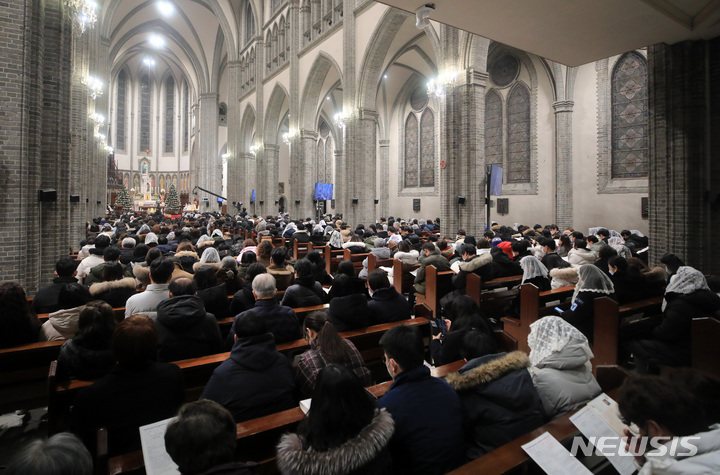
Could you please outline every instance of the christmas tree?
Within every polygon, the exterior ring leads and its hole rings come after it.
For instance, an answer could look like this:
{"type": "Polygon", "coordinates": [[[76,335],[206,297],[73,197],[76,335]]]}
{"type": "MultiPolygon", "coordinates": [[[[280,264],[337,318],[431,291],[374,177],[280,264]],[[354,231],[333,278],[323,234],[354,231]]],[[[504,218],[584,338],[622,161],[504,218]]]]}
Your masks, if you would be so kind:
{"type": "Polygon", "coordinates": [[[124,184],[122,188],[119,192],[116,199],[115,205],[118,207],[122,206],[125,211],[131,211],[133,206],[132,200],[131,200],[127,189],[124,184]]]}
{"type": "Polygon", "coordinates": [[[174,184],[172,184],[169,190],[165,200],[165,213],[170,214],[178,214],[181,210],[181,206],[176,189],[174,184]]]}

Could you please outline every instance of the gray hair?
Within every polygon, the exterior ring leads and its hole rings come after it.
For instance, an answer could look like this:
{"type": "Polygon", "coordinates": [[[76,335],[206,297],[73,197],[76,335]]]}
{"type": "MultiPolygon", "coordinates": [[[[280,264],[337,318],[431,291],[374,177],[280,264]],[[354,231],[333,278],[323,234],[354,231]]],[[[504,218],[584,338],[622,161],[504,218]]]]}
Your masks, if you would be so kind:
{"type": "Polygon", "coordinates": [[[255,277],[252,282],[252,290],[256,293],[258,299],[273,297],[276,293],[276,282],[275,277],[268,273],[263,273],[265,274],[260,274],[255,277]]]}
{"type": "Polygon", "coordinates": [[[134,239],[130,237],[127,237],[122,240],[122,247],[128,249],[130,249],[135,247],[136,243],[135,239],[134,239]]]}
{"type": "Polygon", "coordinates": [[[28,444],[17,458],[8,465],[4,473],[9,475],[22,474],[33,475],[37,474],[58,475],[93,475],[93,463],[92,458],[88,450],[76,435],[66,432],[62,432],[51,437],[46,441],[36,440],[28,444]]]}

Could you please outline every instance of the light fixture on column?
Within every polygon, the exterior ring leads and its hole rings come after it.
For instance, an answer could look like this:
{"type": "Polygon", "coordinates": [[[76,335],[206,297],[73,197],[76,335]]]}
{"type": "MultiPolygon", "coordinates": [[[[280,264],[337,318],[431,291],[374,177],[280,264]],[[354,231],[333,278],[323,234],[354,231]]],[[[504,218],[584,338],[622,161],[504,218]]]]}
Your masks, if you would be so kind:
{"type": "Polygon", "coordinates": [[[89,120],[90,120],[97,126],[103,126],[105,123],[105,118],[102,114],[94,113],[89,115],[89,120]]]}
{"type": "Polygon", "coordinates": [[[445,95],[446,91],[452,89],[457,81],[458,77],[457,71],[451,70],[447,70],[431,80],[427,84],[427,92],[428,96],[432,96],[441,97],[445,95]]]}
{"type": "Polygon", "coordinates": [[[97,9],[97,3],[91,0],[65,0],[65,4],[68,9],[68,13],[77,26],[80,36],[88,29],[93,28],[95,23],[97,20],[96,7],[97,9]]]}
{"type": "Polygon", "coordinates": [[[104,148],[105,151],[109,154],[113,154],[114,152],[114,148],[106,145],[104,148]]]}
{"type": "Polygon", "coordinates": [[[225,160],[228,160],[231,156],[231,154],[229,153],[225,153],[221,155],[221,158],[225,160]]]}
{"type": "Polygon", "coordinates": [[[254,156],[256,156],[258,152],[259,152],[261,148],[260,145],[253,145],[249,147],[249,153],[254,156]]]}
{"type": "Polygon", "coordinates": [[[336,114],[335,113],[334,120],[336,125],[340,128],[344,128],[347,122],[351,119],[352,115],[351,113],[347,111],[343,111],[336,114]]]}
{"type": "Polygon", "coordinates": [[[293,138],[297,135],[295,130],[290,130],[286,133],[283,133],[282,138],[283,142],[287,145],[291,145],[292,141],[293,138]]]}
{"type": "Polygon", "coordinates": [[[103,94],[103,89],[102,91],[103,84],[100,80],[92,76],[88,76],[82,77],[81,82],[86,89],[89,96],[94,100],[103,94]]]}

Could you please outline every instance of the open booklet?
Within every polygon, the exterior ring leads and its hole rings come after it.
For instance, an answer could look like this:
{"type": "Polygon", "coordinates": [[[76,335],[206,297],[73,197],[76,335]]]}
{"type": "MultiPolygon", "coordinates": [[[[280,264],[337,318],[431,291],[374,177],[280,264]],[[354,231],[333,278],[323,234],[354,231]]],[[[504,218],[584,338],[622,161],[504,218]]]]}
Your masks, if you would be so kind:
{"type": "Polygon", "coordinates": [[[178,467],[172,460],[166,450],[164,437],[168,424],[175,419],[174,417],[143,426],[139,427],[145,470],[148,475],[179,475],[178,467]]]}

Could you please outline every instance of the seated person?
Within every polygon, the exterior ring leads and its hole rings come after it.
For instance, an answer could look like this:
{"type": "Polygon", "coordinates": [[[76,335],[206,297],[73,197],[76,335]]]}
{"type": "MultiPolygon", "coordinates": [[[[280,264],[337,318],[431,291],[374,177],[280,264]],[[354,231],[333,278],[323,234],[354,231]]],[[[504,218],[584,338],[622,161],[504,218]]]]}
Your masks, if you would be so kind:
{"type": "MultiPolygon", "coordinates": [[[[391,256],[389,248],[386,245],[385,240],[381,238],[376,238],[378,239],[374,239],[374,246],[369,252],[376,256],[376,260],[389,259],[391,256]]],[[[365,258],[362,263],[363,267],[358,276],[363,279],[367,279],[368,272],[369,258],[365,258]]]]}
{"type": "Polygon", "coordinates": [[[533,385],[532,378],[529,371],[530,361],[525,353],[518,351],[507,353],[487,354],[495,343],[492,336],[485,335],[469,341],[465,348],[468,361],[458,372],[447,375],[445,379],[458,394],[462,403],[463,413],[462,425],[465,431],[465,455],[467,460],[473,460],[505,444],[526,433],[543,425],[543,406],[539,395],[533,385]]]}
{"type": "Polygon", "coordinates": [[[378,404],[390,413],[395,423],[395,432],[390,444],[395,473],[404,474],[427,473],[446,473],[462,463],[464,445],[462,404],[456,392],[443,379],[431,377],[429,368],[424,365],[424,352],[423,337],[418,329],[412,326],[398,325],[388,330],[381,338],[380,344],[383,349],[387,370],[394,381],[378,404]]]}
{"type": "Polygon", "coordinates": [[[542,400],[546,420],[553,419],[581,406],[601,393],[601,389],[593,375],[590,360],[594,357],[586,337],[575,328],[557,316],[546,316],[531,324],[528,344],[530,351],[531,372],[534,385],[542,400]]]}
{"type": "Polygon", "coordinates": [[[231,414],[217,403],[207,400],[200,400],[183,405],[178,412],[177,418],[168,425],[164,438],[166,450],[182,475],[213,474],[251,475],[256,472],[250,468],[256,465],[234,461],[237,441],[237,429],[231,414]]]}
{"type": "Polygon", "coordinates": [[[296,308],[320,305],[326,301],[327,296],[320,283],[315,280],[312,263],[306,259],[299,259],[295,265],[295,283],[286,289],[281,304],[292,308],[296,308]]]}
{"type": "Polygon", "coordinates": [[[230,411],[235,422],[245,421],[295,407],[294,393],[295,389],[294,379],[288,359],[276,349],[275,339],[269,329],[265,316],[250,309],[239,315],[236,321],[234,337],[235,341],[229,356],[220,366],[215,369],[204,389],[200,399],[210,399],[220,404],[230,411]]]}
{"type": "MultiPolygon", "coordinates": [[[[254,262],[249,265],[242,288],[234,294],[230,303],[229,312],[230,315],[237,315],[242,312],[253,308],[255,304],[255,299],[252,287],[252,283],[256,276],[267,273],[265,266],[258,262],[254,262]]],[[[251,251],[246,254],[255,255],[251,251]]]]}
{"type": "Polygon", "coordinates": [[[218,353],[222,351],[222,343],[218,323],[214,315],[206,311],[203,302],[197,294],[197,288],[194,281],[188,278],[179,278],[170,282],[169,287],[169,298],[161,302],[157,308],[157,315],[153,319],[157,329],[158,340],[157,361],[175,361],[218,353]]]}
{"type": "Polygon", "coordinates": [[[27,301],[26,294],[22,286],[13,282],[0,283],[0,304],[3,310],[0,314],[0,348],[7,348],[36,342],[38,338],[38,333],[40,326],[37,316],[31,310],[30,306],[27,301]]]}
{"type": "Polygon", "coordinates": [[[418,263],[419,253],[416,249],[412,249],[410,241],[406,240],[402,240],[404,241],[398,242],[397,250],[394,254],[392,258],[400,260],[404,264],[410,265],[414,265],[418,263]]]}
{"type": "Polygon", "coordinates": [[[94,380],[106,374],[115,366],[116,360],[110,348],[111,338],[115,325],[113,310],[108,303],[100,301],[91,301],[83,307],[79,315],[78,330],[74,337],[70,339],[61,347],[58,359],[57,375],[59,379],[71,379],[94,380]]]}
{"type": "Polygon", "coordinates": [[[556,251],[556,244],[554,239],[550,238],[541,238],[540,243],[545,254],[542,258],[542,263],[549,271],[555,268],[565,268],[570,267],[569,262],[565,261],[556,251]]]}
{"type": "Polygon", "coordinates": [[[76,275],[77,263],[68,257],[60,258],[56,263],[54,273],[55,277],[51,284],[41,287],[37,292],[32,301],[32,309],[36,314],[51,313],[59,310],[58,299],[60,291],[65,284],[77,282],[76,275]]]}
{"type": "Polygon", "coordinates": [[[154,362],[157,344],[157,331],[151,318],[144,315],[134,315],[125,319],[116,326],[111,341],[111,349],[118,363],[110,373],[95,381],[92,385],[80,390],[75,400],[72,415],[73,431],[81,436],[87,447],[94,453],[97,428],[104,427],[108,428],[108,442],[110,454],[124,453],[141,449],[138,427],[174,416],[185,397],[183,374],[179,367],[170,363],[154,362]]]}
{"type": "Polygon", "coordinates": [[[232,348],[239,317],[250,311],[262,314],[269,332],[273,334],[275,343],[281,343],[298,339],[302,337],[299,321],[292,308],[279,304],[276,298],[275,278],[269,274],[260,274],[253,279],[252,290],[255,301],[254,307],[239,314],[233,322],[226,343],[226,348],[232,348]]]}
{"type": "Polygon", "coordinates": [[[587,337],[590,343],[593,343],[594,321],[594,298],[609,296],[614,299],[614,288],[612,282],[607,275],[594,265],[583,265],[578,270],[578,279],[571,302],[571,306],[569,310],[562,313],[562,318],[579,330],[587,337]]]}
{"type": "Polygon", "coordinates": [[[476,247],[471,244],[463,244],[458,251],[463,260],[458,264],[458,270],[452,269],[456,273],[452,278],[453,287],[458,290],[460,295],[465,294],[466,284],[466,277],[468,273],[474,273],[480,275],[483,281],[491,280],[494,278],[492,265],[493,259],[491,255],[487,253],[481,255],[477,255],[476,247]]]}
{"type": "Polygon", "coordinates": [[[134,277],[125,277],[122,265],[118,262],[107,262],[102,267],[101,273],[102,279],[90,285],[89,292],[95,299],[104,301],[109,304],[111,308],[120,308],[125,307],[128,298],[136,294],[136,283],[134,277]]]}
{"type": "Polygon", "coordinates": [[[50,314],[46,322],[41,325],[39,341],[65,340],[74,337],[78,327],[79,314],[85,304],[93,299],[86,287],[76,282],[74,283],[66,284],[60,292],[58,301],[60,309],[50,314]]]}
{"type": "Polygon", "coordinates": [[[635,424],[639,430],[639,436],[635,436],[626,428],[627,445],[626,449],[633,454],[642,474],[707,474],[720,472],[720,426],[715,418],[709,417],[706,404],[700,397],[684,385],[655,376],[631,376],[626,379],[621,387],[617,396],[618,409],[623,420],[628,424],[635,424]],[[662,447],[655,447],[646,440],[642,441],[637,439],[650,439],[663,436],[662,447]],[[677,438],[686,436],[687,440],[678,447],[677,438]],[[667,449],[672,446],[680,450],[667,449]]]}
{"type": "Polygon", "coordinates": [[[303,397],[308,397],[312,396],[318,373],[326,366],[331,363],[343,365],[355,373],[365,387],[372,384],[372,375],[366,366],[360,353],[351,341],[341,338],[332,323],[328,321],[326,314],[321,311],[315,311],[306,316],[303,324],[306,337],[310,344],[310,349],[301,355],[298,365],[298,386],[303,397]]]}
{"type": "Polygon", "coordinates": [[[430,351],[434,365],[439,366],[454,362],[464,358],[464,338],[471,331],[476,330],[484,333],[492,337],[492,329],[490,324],[481,313],[477,304],[471,297],[462,295],[455,298],[451,305],[450,311],[444,320],[448,331],[444,334],[440,333],[433,336],[430,342],[430,351]]]}
{"type": "Polygon", "coordinates": [[[692,319],[705,316],[711,316],[720,310],[720,297],[710,290],[703,274],[694,268],[682,265],[671,278],[666,290],[663,305],[663,319],[646,337],[628,341],[625,346],[634,357],[636,368],[640,373],[658,372],[661,366],[691,366],[692,319]]]}
{"type": "Polygon", "coordinates": [[[213,266],[203,265],[197,268],[192,278],[197,286],[197,295],[203,302],[207,312],[212,314],[219,320],[229,317],[229,309],[230,301],[228,298],[228,292],[226,284],[217,280],[217,271],[220,269],[213,266]]]}
{"type": "Polygon", "coordinates": [[[294,267],[287,263],[287,252],[286,247],[282,246],[273,249],[271,252],[271,263],[267,268],[267,272],[275,278],[277,290],[285,290],[293,283],[294,277],[294,267]]]}
{"type": "Polygon", "coordinates": [[[369,325],[368,312],[369,314],[368,302],[364,294],[354,293],[354,287],[352,278],[344,274],[340,274],[334,281],[333,286],[335,290],[335,295],[330,301],[327,313],[329,319],[340,333],[341,332],[366,327],[369,325]]]}
{"type": "Polygon", "coordinates": [[[93,475],[93,458],[88,450],[76,436],[68,432],[61,432],[50,437],[46,440],[37,439],[28,443],[3,471],[4,475],[63,475],[67,474],[78,475],[93,475]]]}
{"type": "Polygon", "coordinates": [[[316,281],[323,285],[327,285],[332,284],[333,280],[331,276],[327,273],[325,260],[318,250],[311,250],[306,254],[305,258],[310,261],[313,265],[313,271],[316,281]]]}
{"type": "Polygon", "coordinates": [[[568,262],[572,265],[577,266],[581,266],[594,263],[596,259],[596,255],[586,247],[588,243],[583,239],[574,239],[574,247],[568,253],[568,262]]]}
{"type": "MultiPolygon", "coordinates": [[[[363,294],[368,300],[370,297],[367,290],[366,280],[360,278],[355,275],[355,268],[353,262],[349,260],[343,260],[338,263],[338,265],[336,277],[340,275],[346,275],[351,278],[353,285],[353,292],[356,293],[363,294]]],[[[331,301],[336,295],[338,290],[332,287],[328,293],[328,297],[331,301]]]]}
{"type": "Polygon", "coordinates": [[[371,324],[378,324],[398,321],[409,319],[411,314],[410,303],[391,285],[385,272],[381,270],[375,270],[369,273],[367,281],[367,287],[372,300],[368,302],[368,308],[371,312],[370,319],[371,324]]]}

